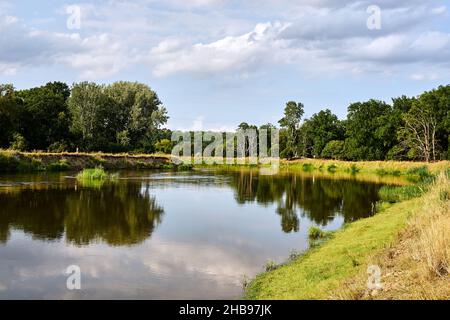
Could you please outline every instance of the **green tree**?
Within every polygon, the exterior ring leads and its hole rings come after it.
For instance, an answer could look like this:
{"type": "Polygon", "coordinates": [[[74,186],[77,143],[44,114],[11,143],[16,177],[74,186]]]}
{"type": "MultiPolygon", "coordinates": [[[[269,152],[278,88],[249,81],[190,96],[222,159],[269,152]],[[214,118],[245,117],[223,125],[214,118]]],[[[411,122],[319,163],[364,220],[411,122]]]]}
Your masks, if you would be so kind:
{"type": "Polygon", "coordinates": [[[72,125],[72,131],[80,135],[84,146],[87,150],[123,151],[133,149],[144,149],[155,144],[158,138],[157,133],[161,125],[167,122],[168,118],[166,109],[162,106],[157,94],[146,85],[132,82],[117,82],[107,86],[103,86],[92,83],[83,82],[73,86],[71,96],[69,100],[69,106],[73,120],[72,125]]]}
{"type": "Polygon", "coordinates": [[[171,140],[167,139],[163,139],[161,140],[155,144],[155,150],[159,152],[161,152],[165,154],[170,154],[172,150],[172,144],[171,140]]]}
{"type": "Polygon", "coordinates": [[[321,157],[327,159],[341,160],[344,159],[344,145],[345,145],[344,141],[337,140],[333,140],[333,141],[328,142],[324,149],[322,150],[321,157]]]}
{"type": "Polygon", "coordinates": [[[410,157],[427,161],[436,160],[438,151],[437,130],[438,127],[437,114],[434,109],[434,105],[430,104],[428,100],[421,97],[413,103],[412,108],[404,116],[404,126],[399,131],[399,137],[404,145],[408,148],[410,157]]]}
{"type": "Polygon", "coordinates": [[[300,133],[301,139],[301,147],[303,156],[308,157],[320,157],[327,143],[333,140],[340,140],[344,138],[344,132],[343,127],[337,116],[332,113],[329,109],[327,109],[315,114],[303,123],[300,133]]]}
{"type": "Polygon", "coordinates": [[[375,100],[371,100],[366,102],[359,102],[351,104],[348,109],[348,117],[346,123],[346,132],[345,157],[351,160],[381,160],[385,159],[388,152],[396,144],[396,127],[391,123],[392,111],[392,107],[384,102],[375,100]]]}
{"type": "Polygon", "coordinates": [[[108,98],[104,92],[104,86],[98,85],[94,83],[83,82],[73,85],[68,104],[72,119],[71,130],[81,138],[80,146],[88,150],[101,150],[107,147],[107,142],[111,140],[111,137],[115,138],[119,128],[117,126],[117,119],[114,119],[114,103],[108,98]]]}
{"type": "Polygon", "coordinates": [[[70,139],[69,133],[70,119],[67,104],[67,100],[70,90],[66,84],[58,82],[53,82],[43,86],[17,92],[18,97],[22,98],[23,108],[20,117],[20,132],[27,142],[28,149],[35,150],[47,150],[49,146],[56,142],[66,141],[70,139]]]}
{"type": "Polygon", "coordinates": [[[427,110],[437,123],[436,126],[435,139],[436,159],[441,158],[445,158],[450,159],[450,144],[449,146],[450,138],[450,85],[445,86],[440,86],[436,89],[423,93],[419,98],[420,104],[427,110]]]}
{"type": "Polygon", "coordinates": [[[293,101],[289,101],[286,105],[284,112],[284,117],[278,121],[281,127],[286,129],[287,135],[286,148],[280,153],[284,156],[290,158],[298,156],[298,132],[300,125],[301,119],[304,113],[304,107],[302,103],[298,103],[293,101]]]}
{"type": "Polygon", "coordinates": [[[10,143],[13,138],[14,133],[18,130],[18,126],[20,109],[20,101],[17,96],[13,85],[9,84],[0,85],[0,148],[5,148],[9,147],[10,143]]]}
{"type": "Polygon", "coordinates": [[[156,131],[162,125],[166,123],[168,119],[166,110],[163,106],[156,93],[147,85],[135,82],[126,82],[123,81],[114,83],[106,88],[106,94],[115,104],[119,126],[124,129],[121,132],[126,131],[131,143],[135,148],[139,148],[143,146],[146,139],[152,139],[156,131]]]}
{"type": "Polygon", "coordinates": [[[396,130],[397,132],[395,142],[392,148],[388,152],[386,158],[392,160],[404,160],[409,159],[408,153],[408,149],[403,142],[399,140],[400,133],[399,132],[400,128],[404,127],[405,123],[404,118],[405,114],[409,112],[412,107],[415,98],[410,98],[406,96],[402,96],[397,98],[392,99],[393,103],[392,107],[392,112],[389,121],[396,130]]]}

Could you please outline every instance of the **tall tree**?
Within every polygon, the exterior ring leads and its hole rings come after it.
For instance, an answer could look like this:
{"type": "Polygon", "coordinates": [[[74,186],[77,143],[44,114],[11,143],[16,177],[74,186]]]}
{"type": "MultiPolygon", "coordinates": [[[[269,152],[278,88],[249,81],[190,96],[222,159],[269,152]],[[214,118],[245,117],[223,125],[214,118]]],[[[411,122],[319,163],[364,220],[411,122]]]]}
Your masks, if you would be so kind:
{"type": "Polygon", "coordinates": [[[9,147],[9,146],[14,134],[17,130],[20,108],[19,109],[20,101],[17,97],[14,87],[10,84],[0,85],[0,148],[5,148],[9,147]]]}
{"type": "Polygon", "coordinates": [[[304,114],[304,107],[302,103],[298,103],[293,101],[289,101],[286,105],[284,111],[284,117],[278,121],[281,127],[287,129],[287,136],[286,149],[282,151],[283,155],[289,158],[296,157],[299,155],[298,146],[298,132],[300,125],[301,119],[304,114]]]}
{"type": "Polygon", "coordinates": [[[24,137],[29,149],[34,150],[47,150],[53,143],[66,143],[69,138],[69,134],[70,116],[68,111],[67,102],[70,92],[69,88],[65,83],[57,82],[48,83],[44,86],[18,91],[17,94],[22,100],[23,104],[23,110],[21,114],[20,132],[24,137]]]}
{"type": "Polygon", "coordinates": [[[72,130],[81,135],[85,147],[89,150],[107,150],[111,151],[128,150],[146,147],[150,140],[152,145],[158,141],[157,131],[161,125],[167,122],[167,111],[162,105],[156,93],[144,84],[128,82],[117,82],[108,86],[101,86],[94,83],[83,82],[73,86],[71,96],[69,100],[69,107],[73,118],[72,130]]]}
{"type": "Polygon", "coordinates": [[[433,110],[433,105],[428,104],[426,100],[420,98],[414,102],[412,108],[404,116],[404,126],[399,131],[399,136],[404,145],[409,149],[409,154],[411,158],[416,158],[424,160],[428,162],[431,160],[436,160],[438,148],[437,131],[438,124],[436,114],[433,110]]]}
{"type": "Polygon", "coordinates": [[[384,102],[375,100],[371,100],[366,102],[360,102],[351,104],[348,109],[348,117],[346,123],[346,132],[345,157],[351,160],[381,160],[385,159],[388,152],[395,144],[396,140],[396,128],[390,121],[392,114],[392,107],[384,102]]]}
{"type": "Polygon", "coordinates": [[[337,116],[332,113],[329,109],[326,109],[314,114],[310,119],[305,120],[300,131],[302,151],[303,155],[307,157],[320,157],[327,143],[333,140],[344,140],[344,130],[342,125],[337,116]]]}

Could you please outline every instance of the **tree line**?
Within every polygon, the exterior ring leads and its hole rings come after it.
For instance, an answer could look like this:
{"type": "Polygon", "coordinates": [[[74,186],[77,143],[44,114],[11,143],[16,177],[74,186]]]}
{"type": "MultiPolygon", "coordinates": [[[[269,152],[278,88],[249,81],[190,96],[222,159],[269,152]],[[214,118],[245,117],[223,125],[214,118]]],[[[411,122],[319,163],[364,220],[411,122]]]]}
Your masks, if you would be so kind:
{"type": "Polygon", "coordinates": [[[67,84],[59,82],[51,82],[43,86],[25,90],[17,90],[10,84],[0,85],[0,148],[9,148],[23,151],[42,150],[56,152],[81,150],[86,151],[94,151],[117,152],[130,151],[153,152],[156,142],[171,135],[161,128],[168,120],[167,111],[154,91],[145,84],[130,82],[116,82],[110,85],[101,85],[89,82],[76,83],[70,89],[67,84]]]}
{"type": "MultiPolygon", "coordinates": [[[[347,119],[341,120],[328,109],[323,110],[314,114],[308,119],[303,119],[304,113],[304,107],[302,103],[291,101],[286,104],[283,118],[279,120],[280,129],[280,157],[285,158],[297,158],[302,157],[357,161],[370,160],[415,160],[432,161],[450,159],[449,139],[450,127],[450,86],[446,85],[424,93],[416,97],[403,96],[393,99],[391,104],[377,100],[352,103],[348,108],[347,119]]],[[[239,127],[240,129],[257,128],[244,122],[239,127]]],[[[260,128],[276,128],[271,123],[260,128]]]]}
{"type": "MultiPolygon", "coordinates": [[[[87,151],[121,152],[130,151],[151,153],[156,151],[170,153],[174,144],[171,140],[171,130],[162,128],[168,119],[167,111],[154,91],[145,84],[133,82],[118,82],[108,85],[101,85],[90,82],[75,83],[70,89],[66,83],[52,82],[43,86],[25,90],[17,90],[10,84],[0,85],[0,147],[21,150],[43,150],[56,152],[80,150],[87,151]]],[[[260,127],[242,122],[236,130],[256,129],[279,130],[279,148],[281,157],[289,159],[303,157],[359,161],[364,160],[417,160],[432,161],[450,158],[449,142],[450,122],[450,85],[439,87],[415,97],[402,96],[392,99],[392,103],[375,100],[352,103],[348,108],[347,119],[340,120],[329,108],[314,114],[305,120],[303,103],[291,101],[286,104],[283,116],[278,123],[279,127],[269,123],[260,127]]]]}

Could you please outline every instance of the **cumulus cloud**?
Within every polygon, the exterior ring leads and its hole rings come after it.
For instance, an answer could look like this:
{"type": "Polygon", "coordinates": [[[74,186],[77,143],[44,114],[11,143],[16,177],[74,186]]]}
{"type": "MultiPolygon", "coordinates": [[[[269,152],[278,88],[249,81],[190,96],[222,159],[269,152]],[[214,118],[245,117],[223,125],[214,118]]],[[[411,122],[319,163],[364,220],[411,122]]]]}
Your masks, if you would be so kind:
{"type": "Polygon", "coordinates": [[[100,3],[82,4],[83,28],[80,34],[63,31],[40,30],[28,26],[14,15],[6,14],[0,3],[0,74],[15,74],[28,67],[57,64],[76,70],[83,79],[108,78],[130,67],[144,64],[155,76],[164,77],[182,73],[207,76],[218,75],[230,75],[243,77],[260,72],[272,67],[292,66],[303,72],[337,71],[355,73],[374,72],[394,70],[406,64],[413,64],[425,69],[437,69],[448,64],[450,53],[450,34],[436,22],[445,23],[448,15],[447,7],[432,0],[426,4],[419,0],[376,1],[381,10],[382,26],[380,30],[369,30],[366,25],[368,14],[366,10],[373,1],[329,0],[308,0],[304,1],[280,0],[259,1],[251,0],[243,2],[237,7],[233,0],[196,0],[192,1],[170,0],[163,5],[155,0],[139,0],[133,3],[115,0],[100,3]]]}
{"type": "Polygon", "coordinates": [[[133,59],[132,51],[124,47],[120,40],[108,34],[102,34],[82,37],[77,33],[61,33],[38,30],[27,27],[17,17],[0,15],[0,74],[9,75],[14,74],[24,68],[36,66],[60,64],[80,71],[80,76],[86,79],[96,79],[106,77],[114,74],[125,67],[129,61],[133,59]]]}
{"type": "Polygon", "coordinates": [[[155,75],[160,76],[165,76],[180,72],[198,72],[207,74],[226,71],[237,72],[243,71],[261,64],[268,60],[271,50],[277,50],[284,46],[282,39],[277,40],[277,36],[286,26],[280,23],[266,23],[264,24],[257,24],[254,29],[250,32],[240,36],[234,37],[229,36],[214,42],[208,43],[199,43],[188,46],[182,47],[179,42],[162,42],[152,49],[150,59],[156,62],[154,70],[155,75]]]}
{"type": "Polygon", "coordinates": [[[369,30],[366,25],[368,15],[364,6],[356,5],[337,9],[327,8],[306,7],[304,11],[295,21],[257,24],[252,31],[236,36],[228,36],[212,42],[187,45],[180,40],[173,39],[161,42],[151,50],[150,58],[155,76],[167,76],[179,73],[192,73],[213,75],[219,73],[248,73],[272,65],[291,64],[306,72],[317,71],[347,71],[352,73],[375,72],[386,72],[386,68],[396,68],[407,63],[424,64],[448,64],[450,56],[449,33],[437,31],[428,31],[427,22],[445,13],[443,9],[436,10],[434,6],[396,7],[387,9],[382,12],[382,30],[369,30]]]}

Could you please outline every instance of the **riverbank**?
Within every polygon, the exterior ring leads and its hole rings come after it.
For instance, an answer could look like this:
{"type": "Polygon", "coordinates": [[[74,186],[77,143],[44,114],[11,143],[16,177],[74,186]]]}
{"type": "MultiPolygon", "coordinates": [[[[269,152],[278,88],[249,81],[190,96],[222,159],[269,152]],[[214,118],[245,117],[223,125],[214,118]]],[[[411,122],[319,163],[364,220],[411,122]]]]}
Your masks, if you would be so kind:
{"type": "Polygon", "coordinates": [[[100,166],[108,170],[129,169],[168,169],[173,167],[170,156],[160,155],[150,155],[144,154],[140,155],[95,153],[43,153],[35,152],[31,153],[6,150],[0,150],[0,172],[22,172],[78,170],[100,166]]]}
{"type": "Polygon", "coordinates": [[[426,193],[420,197],[394,204],[384,204],[379,213],[372,217],[355,222],[334,233],[323,245],[311,249],[302,256],[272,271],[260,274],[247,286],[245,298],[250,299],[450,299],[450,290],[448,286],[450,267],[450,237],[448,233],[450,226],[450,178],[442,173],[426,193]],[[368,274],[368,267],[374,265],[380,268],[382,289],[373,290],[367,288],[368,274]]]}
{"type": "Polygon", "coordinates": [[[308,172],[313,171],[317,171],[333,173],[347,173],[354,174],[358,173],[375,174],[382,176],[398,176],[413,175],[417,174],[420,168],[425,168],[430,172],[435,174],[444,170],[450,167],[450,161],[441,161],[432,163],[407,161],[365,161],[355,162],[335,160],[307,159],[301,159],[297,160],[280,160],[280,168],[295,171],[304,171],[308,172]]]}

